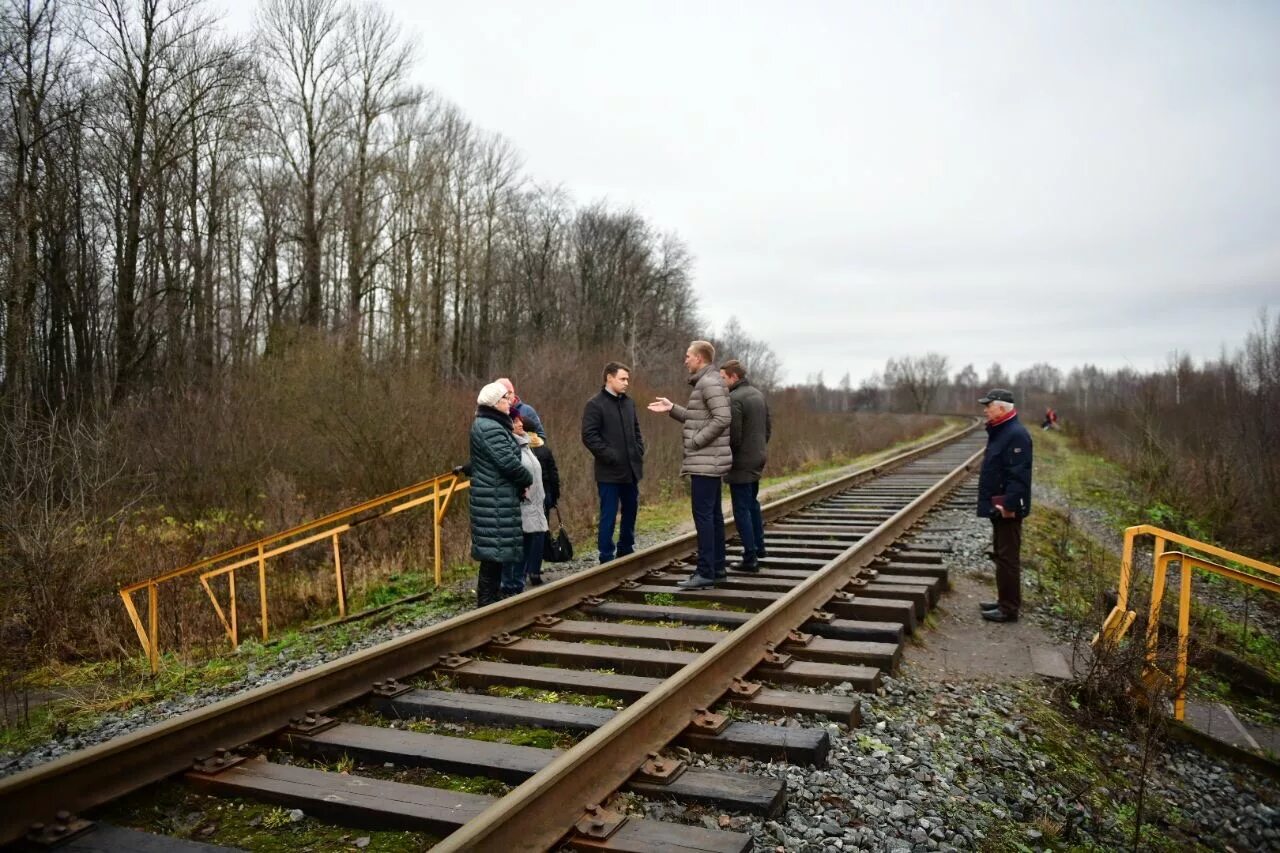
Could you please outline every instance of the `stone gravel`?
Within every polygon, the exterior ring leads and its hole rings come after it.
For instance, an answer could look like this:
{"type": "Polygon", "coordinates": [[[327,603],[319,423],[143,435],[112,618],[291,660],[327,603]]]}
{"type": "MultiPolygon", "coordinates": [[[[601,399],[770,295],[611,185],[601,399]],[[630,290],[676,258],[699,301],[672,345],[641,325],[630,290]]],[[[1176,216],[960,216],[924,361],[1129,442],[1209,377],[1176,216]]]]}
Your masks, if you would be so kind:
{"type": "MultiPolygon", "coordinates": [[[[1132,789],[1109,791],[1103,786],[1072,790],[1062,782],[1052,754],[1034,723],[1023,721],[1019,706],[1042,697],[1034,686],[969,683],[926,683],[908,679],[887,679],[883,688],[864,703],[864,725],[854,728],[808,720],[807,725],[825,725],[833,741],[828,766],[819,768],[695,755],[694,764],[785,779],[788,806],[772,820],[652,800],[642,803],[648,817],[750,831],[760,849],[821,853],[846,850],[980,850],[1014,839],[1034,850],[1067,844],[1092,844],[1102,849],[1128,848],[1132,826],[1097,804],[1132,797],[1132,789]]],[[[1183,837],[1213,849],[1280,850],[1280,806],[1275,787],[1262,778],[1175,743],[1155,762],[1149,797],[1183,806],[1183,837]]],[[[1099,738],[1118,761],[1137,763],[1137,749],[1123,736],[1100,731],[1099,738]]],[[[792,726],[798,723],[756,717],[758,721],[792,726]]]]}
{"type": "MultiPolygon", "coordinates": [[[[1016,709],[1030,697],[1044,702],[1046,688],[1036,684],[937,683],[907,677],[885,679],[883,688],[863,701],[864,723],[855,729],[820,721],[753,719],[779,725],[825,725],[833,741],[828,766],[821,769],[732,758],[690,756],[695,765],[768,775],[786,780],[788,805],[776,818],[731,814],[655,800],[639,801],[649,817],[751,832],[759,849],[819,853],[853,850],[899,851],[982,850],[1012,832],[1028,850],[1088,841],[1105,849],[1130,845],[1129,828],[1095,805],[1103,798],[1128,795],[1130,791],[1068,790],[1056,777],[1054,759],[1035,726],[1022,722],[1016,709]]],[[[1162,752],[1150,777],[1154,797],[1183,806],[1186,838],[1212,849],[1280,850],[1280,801],[1273,783],[1186,746],[1172,743],[1162,752]]],[[[1,777],[278,680],[450,617],[453,611],[372,627],[348,647],[291,658],[282,651],[276,664],[237,683],[103,717],[94,728],[17,755],[0,755],[1,777]]],[[[948,563],[955,570],[990,577],[990,526],[967,510],[949,509],[931,515],[929,528],[948,528],[953,551],[948,563]]],[[[551,579],[595,565],[594,543],[581,542],[576,561],[543,569],[551,579]]],[[[1100,731],[1099,735],[1117,755],[1132,757],[1137,748],[1122,735],[1100,731]]],[[[1029,608],[1023,618],[1055,623],[1043,608],[1029,608]]],[[[662,536],[641,536],[640,548],[659,542],[662,536]]]]}

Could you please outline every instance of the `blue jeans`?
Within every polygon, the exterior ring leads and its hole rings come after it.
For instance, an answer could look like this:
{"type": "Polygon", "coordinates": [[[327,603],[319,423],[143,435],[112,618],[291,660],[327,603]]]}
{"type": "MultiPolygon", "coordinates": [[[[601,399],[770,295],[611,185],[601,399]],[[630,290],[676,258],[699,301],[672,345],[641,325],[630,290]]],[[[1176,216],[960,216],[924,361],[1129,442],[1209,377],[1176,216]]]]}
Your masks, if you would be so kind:
{"type": "Polygon", "coordinates": [[[504,599],[522,593],[524,589],[524,563],[522,559],[520,562],[503,563],[500,584],[500,598],[504,599]]]}
{"type": "Polygon", "coordinates": [[[733,510],[733,514],[743,549],[743,562],[749,564],[756,560],[759,552],[764,549],[764,534],[761,507],[758,499],[759,481],[748,483],[730,483],[729,487],[733,510]]]}
{"type": "Polygon", "coordinates": [[[698,544],[696,573],[707,578],[723,575],[726,569],[726,557],[724,523],[721,501],[721,478],[701,475],[690,475],[691,506],[698,544]]]}
{"type": "Polygon", "coordinates": [[[525,579],[527,575],[540,576],[542,557],[542,544],[545,532],[523,532],[523,558],[517,562],[503,564],[502,569],[500,595],[505,598],[522,593],[525,587],[525,579]]]}
{"type": "Polygon", "coordinates": [[[543,545],[547,532],[541,531],[537,532],[527,532],[523,534],[524,559],[523,564],[523,580],[531,578],[540,579],[543,556],[543,545]]]}
{"type": "Polygon", "coordinates": [[[621,506],[621,524],[616,549],[616,557],[626,556],[634,551],[634,535],[638,506],[638,483],[609,483],[597,482],[600,504],[600,518],[598,530],[599,563],[605,563],[615,558],[615,549],[613,538],[617,514],[621,506]]]}

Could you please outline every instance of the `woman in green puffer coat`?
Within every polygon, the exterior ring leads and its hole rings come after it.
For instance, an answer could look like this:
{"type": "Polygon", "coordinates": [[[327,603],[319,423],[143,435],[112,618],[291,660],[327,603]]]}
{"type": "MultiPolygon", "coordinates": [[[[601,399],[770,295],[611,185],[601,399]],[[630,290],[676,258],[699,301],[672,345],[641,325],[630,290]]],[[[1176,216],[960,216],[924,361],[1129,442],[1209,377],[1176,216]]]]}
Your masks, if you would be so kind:
{"type": "Polygon", "coordinates": [[[476,415],[470,430],[471,477],[470,514],[473,558],[479,561],[477,584],[477,607],[483,607],[498,600],[503,564],[520,563],[523,558],[523,535],[520,503],[523,492],[533,483],[530,473],[522,463],[520,449],[513,434],[510,413],[510,394],[502,384],[495,382],[484,386],[478,394],[476,415]]]}

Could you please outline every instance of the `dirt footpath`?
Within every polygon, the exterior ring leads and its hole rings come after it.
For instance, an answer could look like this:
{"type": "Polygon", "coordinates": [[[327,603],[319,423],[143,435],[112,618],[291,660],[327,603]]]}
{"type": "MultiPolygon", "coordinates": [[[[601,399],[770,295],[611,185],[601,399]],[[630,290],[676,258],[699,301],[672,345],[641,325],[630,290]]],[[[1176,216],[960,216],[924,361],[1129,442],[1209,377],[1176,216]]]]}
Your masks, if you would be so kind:
{"type": "Polygon", "coordinates": [[[1025,618],[1015,623],[992,623],[981,618],[979,602],[995,600],[994,581],[983,582],[966,573],[953,572],[951,576],[952,589],[941,598],[934,612],[935,626],[922,631],[918,641],[907,646],[904,653],[903,672],[930,681],[953,681],[1027,678],[1036,675],[1051,675],[1050,666],[1071,660],[1069,647],[1059,645],[1035,622],[1025,618]]]}

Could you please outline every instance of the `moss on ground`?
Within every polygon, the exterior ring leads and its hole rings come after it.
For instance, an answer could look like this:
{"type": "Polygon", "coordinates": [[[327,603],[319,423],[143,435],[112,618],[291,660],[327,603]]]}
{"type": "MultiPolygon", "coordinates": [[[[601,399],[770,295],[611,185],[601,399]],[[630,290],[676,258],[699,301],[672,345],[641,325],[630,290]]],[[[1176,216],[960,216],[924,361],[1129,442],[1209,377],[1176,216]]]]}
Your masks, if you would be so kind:
{"type": "Polygon", "coordinates": [[[566,691],[550,691],[521,686],[514,687],[495,685],[487,688],[488,695],[501,696],[547,703],[558,703],[617,710],[626,706],[624,700],[608,696],[584,694],[566,691]]]}
{"type": "MultiPolygon", "coordinates": [[[[246,638],[235,651],[224,650],[212,657],[203,656],[212,650],[195,650],[187,655],[163,654],[159,672],[152,676],[146,657],[136,656],[107,661],[70,664],[52,663],[28,674],[23,681],[31,690],[55,692],[57,697],[33,710],[27,723],[0,729],[0,750],[22,751],[51,740],[73,737],[96,726],[107,713],[121,713],[143,705],[231,687],[279,664],[282,659],[343,651],[365,635],[369,628],[367,621],[332,625],[316,631],[295,628],[278,632],[268,643],[246,638]]],[[[467,600],[448,588],[438,589],[429,598],[396,607],[386,615],[388,620],[407,625],[426,616],[446,614],[461,608],[467,600]]]]}
{"type": "Polygon", "coordinates": [[[369,830],[338,825],[307,816],[295,822],[288,809],[239,798],[226,798],[198,793],[180,784],[166,784],[143,789],[94,813],[90,817],[122,826],[162,835],[266,853],[303,853],[357,849],[357,839],[369,839],[363,850],[397,853],[426,850],[440,840],[426,832],[369,830]]]}

